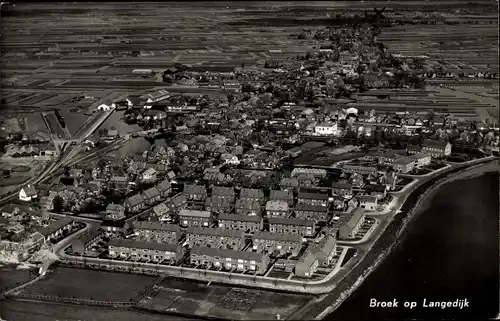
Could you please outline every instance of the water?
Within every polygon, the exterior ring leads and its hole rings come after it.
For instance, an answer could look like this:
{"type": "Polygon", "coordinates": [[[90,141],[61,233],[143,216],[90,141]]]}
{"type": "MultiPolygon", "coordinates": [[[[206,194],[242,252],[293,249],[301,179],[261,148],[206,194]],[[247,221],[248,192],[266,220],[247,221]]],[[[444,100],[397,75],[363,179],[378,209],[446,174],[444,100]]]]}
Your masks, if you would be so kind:
{"type": "Polygon", "coordinates": [[[324,320],[385,320],[420,319],[484,319],[494,317],[498,313],[499,293],[499,251],[498,227],[499,193],[499,172],[490,172],[476,178],[456,181],[442,186],[428,203],[423,211],[409,226],[401,243],[387,258],[343,304],[324,320]],[[460,310],[456,308],[422,308],[422,301],[425,297],[429,301],[452,301],[458,299],[468,299],[471,307],[460,310]],[[369,308],[371,298],[383,301],[398,300],[398,308],[369,308]],[[417,301],[418,307],[410,310],[401,306],[404,301],[417,301]]]}

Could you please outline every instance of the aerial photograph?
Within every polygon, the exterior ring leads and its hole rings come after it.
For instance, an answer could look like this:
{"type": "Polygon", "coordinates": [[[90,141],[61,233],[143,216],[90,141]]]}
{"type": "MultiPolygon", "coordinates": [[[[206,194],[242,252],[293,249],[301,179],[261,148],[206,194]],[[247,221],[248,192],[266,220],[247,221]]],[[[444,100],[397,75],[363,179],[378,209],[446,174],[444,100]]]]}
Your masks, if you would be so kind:
{"type": "Polygon", "coordinates": [[[404,320],[488,320],[500,318],[499,57],[499,0],[332,1],[100,1],[93,2],[9,1],[0,6],[0,321],[76,321],[323,320],[327,321],[404,320]]]}

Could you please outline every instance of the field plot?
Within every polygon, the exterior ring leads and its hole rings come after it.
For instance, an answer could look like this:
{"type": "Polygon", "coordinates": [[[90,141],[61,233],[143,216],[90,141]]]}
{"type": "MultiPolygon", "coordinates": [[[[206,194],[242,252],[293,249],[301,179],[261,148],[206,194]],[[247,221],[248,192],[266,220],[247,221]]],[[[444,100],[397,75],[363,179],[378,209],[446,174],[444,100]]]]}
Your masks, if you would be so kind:
{"type": "Polygon", "coordinates": [[[59,138],[68,139],[70,139],[67,129],[62,127],[59,121],[54,113],[44,113],[43,116],[51,133],[55,135],[59,138]]]}
{"type": "Polygon", "coordinates": [[[23,293],[52,296],[57,296],[71,298],[71,297],[116,302],[125,302],[133,300],[141,293],[154,283],[155,278],[147,276],[109,272],[58,267],[53,272],[43,279],[24,289],[23,293]]]}
{"type": "Polygon", "coordinates": [[[19,284],[29,281],[32,275],[37,272],[36,270],[22,269],[17,269],[10,267],[0,267],[0,293],[19,284]]]}
{"type": "Polygon", "coordinates": [[[41,105],[48,106],[52,106],[56,107],[68,101],[73,98],[75,98],[75,95],[69,94],[56,94],[54,97],[48,98],[45,100],[40,102],[41,105]]]}
{"type": "Polygon", "coordinates": [[[91,307],[58,304],[50,302],[39,303],[33,302],[8,300],[0,302],[0,317],[5,320],[14,321],[52,321],[56,320],[73,321],[81,320],[88,321],[159,321],[195,321],[198,319],[185,318],[172,315],[155,314],[132,310],[115,309],[111,308],[91,307]]]}
{"type": "Polygon", "coordinates": [[[83,125],[89,118],[89,116],[87,116],[81,113],[73,113],[67,108],[60,110],[61,117],[62,116],[63,116],[65,120],[66,125],[72,137],[78,137],[78,132],[82,130],[81,129],[83,125]]]}
{"type": "Polygon", "coordinates": [[[141,301],[139,306],[149,309],[159,311],[172,311],[194,315],[200,315],[219,318],[227,318],[235,320],[268,320],[275,319],[277,314],[284,319],[311,299],[311,297],[304,295],[297,295],[280,293],[249,289],[240,289],[227,286],[212,284],[208,286],[206,284],[170,279],[164,279],[159,288],[154,291],[149,300],[141,301]]]}
{"type": "Polygon", "coordinates": [[[49,134],[51,132],[50,131],[47,127],[42,115],[42,113],[31,113],[26,116],[26,123],[28,134],[32,135],[41,132],[49,134]]]}

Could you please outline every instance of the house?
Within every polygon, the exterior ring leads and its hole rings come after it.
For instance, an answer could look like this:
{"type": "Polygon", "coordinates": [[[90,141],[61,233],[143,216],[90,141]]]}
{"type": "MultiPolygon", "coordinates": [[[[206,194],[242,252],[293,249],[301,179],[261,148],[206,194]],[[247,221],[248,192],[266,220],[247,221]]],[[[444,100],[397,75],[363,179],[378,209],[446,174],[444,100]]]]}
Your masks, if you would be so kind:
{"type": "Polygon", "coordinates": [[[241,251],[237,251],[204,247],[195,247],[191,250],[190,257],[190,262],[192,265],[210,267],[216,267],[223,268],[227,270],[248,271],[253,271],[259,275],[266,273],[270,260],[267,255],[260,253],[241,251]]]}
{"type": "Polygon", "coordinates": [[[114,189],[121,190],[126,190],[129,184],[129,177],[127,176],[112,176],[110,179],[110,183],[113,185],[114,189]]]}
{"type": "Polygon", "coordinates": [[[322,123],[324,124],[320,124],[314,127],[314,132],[316,135],[327,136],[332,136],[337,135],[337,130],[338,126],[337,123],[322,123]]]}
{"type": "Polygon", "coordinates": [[[351,185],[355,188],[359,190],[363,188],[366,184],[364,178],[359,174],[356,173],[352,174],[349,181],[351,185]]]}
{"type": "Polygon", "coordinates": [[[224,160],[224,164],[236,165],[240,164],[240,161],[237,156],[229,153],[223,153],[220,157],[223,162],[224,160]]]}
{"type": "Polygon", "coordinates": [[[101,240],[102,234],[99,230],[95,229],[91,229],[81,234],[76,238],[72,240],[71,246],[74,254],[87,255],[92,251],[92,247],[96,246],[99,241],[101,240]]]}
{"type": "Polygon", "coordinates": [[[420,153],[421,147],[419,145],[413,144],[408,144],[406,148],[407,153],[409,154],[413,154],[420,153]]]}
{"type": "Polygon", "coordinates": [[[254,200],[260,203],[262,203],[264,199],[264,194],[262,190],[260,189],[256,189],[242,188],[240,192],[240,199],[244,200],[245,199],[250,200],[254,200]]]}
{"type": "Polygon", "coordinates": [[[295,266],[294,270],[294,274],[299,277],[303,277],[306,278],[312,277],[313,273],[316,272],[319,264],[318,260],[313,253],[309,252],[305,252],[307,253],[301,257],[295,266]]]}
{"type": "Polygon", "coordinates": [[[413,170],[415,166],[415,162],[416,163],[414,159],[409,157],[401,157],[394,161],[393,168],[395,172],[402,173],[407,173],[413,170]]]}
{"type": "Polygon", "coordinates": [[[394,164],[394,163],[397,159],[401,157],[401,155],[395,152],[391,151],[386,151],[377,157],[380,164],[390,165],[394,164]]]}
{"type": "Polygon", "coordinates": [[[343,239],[352,239],[356,237],[356,235],[363,224],[365,219],[365,210],[361,208],[357,208],[351,213],[349,220],[341,225],[339,231],[339,237],[343,239]]]}
{"type": "Polygon", "coordinates": [[[152,168],[148,168],[147,170],[143,172],[142,176],[142,180],[145,181],[156,181],[157,177],[157,173],[156,169],[152,168]]]}
{"type": "Polygon", "coordinates": [[[296,177],[300,175],[308,175],[312,176],[316,178],[323,178],[327,176],[327,171],[324,169],[307,168],[297,167],[298,168],[294,168],[291,174],[291,177],[296,177]]]}
{"type": "Polygon", "coordinates": [[[156,186],[157,190],[160,192],[160,196],[163,198],[168,197],[170,194],[172,190],[172,187],[170,181],[167,179],[165,179],[157,185],[156,186]]]}
{"type": "Polygon", "coordinates": [[[293,256],[297,256],[300,251],[302,247],[302,236],[298,234],[292,234],[274,233],[261,231],[254,234],[252,238],[252,248],[258,252],[275,253],[273,252],[277,251],[281,254],[279,255],[290,254],[293,256]]]}
{"type": "Polygon", "coordinates": [[[236,200],[235,206],[235,211],[237,214],[244,215],[249,215],[251,216],[260,215],[261,211],[261,200],[259,200],[248,198],[243,198],[245,199],[240,199],[236,200]]]}
{"type": "Polygon", "coordinates": [[[294,209],[295,217],[299,219],[312,221],[317,223],[322,222],[328,222],[328,207],[319,205],[311,205],[301,203],[303,204],[297,204],[294,209]]]}
{"type": "Polygon", "coordinates": [[[422,147],[421,152],[428,154],[431,156],[435,158],[439,158],[443,157],[448,156],[451,154],[451,150],[452,146],[449,142],[437,140],[431,140],[427,139],[422,143],[422,147]]]}
{"type": "Polygon", "coordinates": [[[387,187],[384,185],[377,184],[375,185],[371,185],[371,191],[370,195],[375,197],[379,200],[380,200],[384,199],[387,195],[387,187]]]}
{"type": "Polygon", "coordinates": [[[163,203],[158,204],[155,206],[153,208],[154,215],[159,218],[157,219],[160,221],[167,221],[172,218],[171,217],[172,212],[171,212],[169,207],[164,203],[166,202],[161,202],[163,203]]]}
{"type": "Polygon", "coordinates": [[[226,197],[208,197],[205,202],[205,209],[212,212],[217,213],[227,213],[231,211],[234,205],[234,200],[226,197]]]}
{"type": "Polygon", "coordinates": [[[32,201],[32,200],[37,198],[37,192],[35,188],[30,185],[28,185],[20,189],[19,195],[19,199],[23,201],[32,201]]]}
{"type": "Polygon", "coordinates": [[[21,211],[20,207],[15,205],[16,204],[9,203],[1,207],[1,213],[2,217],[9,218],[11,218],[19,214],[21,211]]]}
{"type": "Polygon", "coordinates": [[[136,194],[124,200],[124,205],[127,211],[132,213],[137,212],[141,210],[146,207],[146,204],[142,194],[136,194]]]}
{"type": "Polygon", "coordinates": [[[302,236],[312,236],[315,232],[315,221],[306,220],[295,218],[287,218],[273,217],[268,219],[269,225],[269,231],[273,233],[279,233],[298,234],[302,236]]]}
{"type": "Polygon", "coordinates": [[[312,253],[318,260],[318,265],[324,267],[328,267],[332,262],[333,258],[336,254],[337,238],[333,235],[328,235],[317,243],[313,243],[309,246],[308,251],[312,253]]]}
{"type": "Polygon", "coordinates": [[[137,221],[132,223],[132,228],[135,234],[139,240],[147,242],[166,243],[172,244],[176,244],[180,239],[182,235],[181,229],[178,225],[168,224],[164,224],[157,222],[137,221]]]}
{"type": "Polygon", "coordinates": [[[107,236],[113,236],[113,235],[126,233],[128,230],[129,224],[124,220],[116,221],[112,221],[106,220],[104,221],[103,221],[100,227],[105,231],[107,236]]]}
{"type": "Polygon", "coordinates": [[[164,204],[169,208],[170,213],[176,213],[181,210],[186,208],[187,204],[187,200],[185,195],[181,193],[179,193],[170,198],[165,201],[164,200],[164,204]]]}
{"type": "Polygon", "coordinates": [[[245,245],[245,232],[241,230],[237,230],[217,228],[199,227],[190,226],[186,230],[186,241],[189,247],[199,246],[215,248],[221,248],[235,250],[241,250],[245,245]]]}
{"type": "Polygon", "coordinates": [[[125,207],[121,205],[117,204],[109,204],[106,208],[105,215],[105,219],[108,220],[120,220],[125,218],[125,207]]]}
{"type": "Polygon", "coordinates": [[[145,101],[139,97],[135,96],[130,96],[125,99],[127,103],[128,107],[133,108],[141,108],[145,101]]]}
{"type": "Polygon", "coordinates": [[[377,197],[369,195],[362,195],[358,197],[360,207],[367,210],[373,211],[377,209],[378,202],[377,197]]]}
{"type": "Polygon", "coordinates": [[[204,227],[211,227],[213,219],[211,212],[207,211],[189,210],[183,209],[179,211],[178,217],[180,225],[184,227],[194,226],[195,227],[199,226],[204,227]]]}
{"type": "Polygon", "coordinates": [[[145,95],[144,97],[146,100],[146,102],[150,104],[164,100],[170,97],[170,95],[168,91],[161,89],[163,90],[156,91],[156,92],[145,95]]]}
{"type": "Polygon", "coordinates": [[[143,192],[143,198],[145,202],[147,205],[151,205],[156,203],[161,200],[161,195],[159,191],[156,187],[151,187],[143,192]]]}
{"type": "Polygon", "coordinates": [[[352,165],[346,164],[341,167],[342,172],[347,173],[356,173],[364,175],[376,175],[378,172],[376,167],[364,166],[352,165]]]}
{"type": "Polygon", "coordinates": [[[212,186],[212,190],[211,197],[214,198],[225,198],[230,200],[234,203],[235,197],[235,192],[233,188],[231,187],[212,186]]]}
{"type": "Polygon", "coordinates": [[[219,228],[231,229],[247,231],[253,233],[260,231],[263,227],[263,218],[256,216],[241,215],[233,214],[220,214],[218,217],[218,224],[219,228]]]}
{"type": "Polygon", "coordinates": [[[265,208],[267,216],[272,217],[288,217],[290,213],[289,212],[289,206],[286,200],[271,200],[267,202],[266,201],[266,206],[265,208]]]}
{"type": "Polygon", "coordinates": [[[353,194],[353,186],[347,181],[345,182],[333,182],[331,186],[332,194],[338,196],[344,197],[347,198],[351,198],[353,194]]]}
{"type": "Polygon", "coordinates": [[[282,270],[286,272],[290,273],[294,271],[294,268],[297,262],[296,260],[282,259],[277,259],[273,267],[273,270],[282,270]]]}
{"type": "Polygon", "coordinates": [[[39,232],[44,236],[46,242],[54,240],[58,240],[63,237],[64,233],[72,230],[77,225],[76,222],[68,218],[63,218],[51,223],[46,227],[42,228],[39,232]]]}
{"type": "Polygon", "coordinates": [[[131,261],[140,261],[158,263],[162,263],[177,264],[183,261],[185,257],[186,251],[182,246],[173,244],[167,244],[150,242],[146,242],[129,239],[111,239],[108,243],[108,250],[110,258],[117,258],[128,259],[131,261]]]}
{"type": "Polygon", "coordinates": [[[299,192],[298,197],[298,204],[306,204],[316,206],[328,206],[329,200],[329,199],[328,195],[319,193],[313,193],[299,192]]]}
{"type": "Polygon", "coordinates": [[[183,194],[187,196],[186,197],[188,201],[200,201],[204,202],[206,200],[208,193],[207,195],[207,190],[205,186],[203,185],[185,185],[184,188],[183,194]]]}
{"type": "Polygon", "coordinates": [[[419,168],[425,166],[429,165],[431,162],[431,157],[429,154],[421,153],[415,153],[417,154],[410,155],[409,158],[413,159],[415,162],[415,166],[419,168]]]}
{"type": "Polygon", "coordinates": [[[293,193],[291,190],[271,190],[269,200],[279,200],[287,202],[289,206],[293,205],[294,200],[293,193]]]}
{"type": "Polygon", "coordinates": [[[286,178],[282,178],[280,182],[280,186],[285,189],[297,189],[299,186],[299,182],[298,178],[294,177],[290,178],[284,177],[286,178]]]}

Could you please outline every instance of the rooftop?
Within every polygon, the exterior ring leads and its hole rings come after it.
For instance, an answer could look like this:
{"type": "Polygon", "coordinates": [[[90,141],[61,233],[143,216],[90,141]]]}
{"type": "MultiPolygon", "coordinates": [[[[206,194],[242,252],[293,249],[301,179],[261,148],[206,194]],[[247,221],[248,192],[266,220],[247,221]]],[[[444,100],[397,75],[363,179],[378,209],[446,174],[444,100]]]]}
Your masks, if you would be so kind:
{"type": "Polygon", "coordinates": [[[224,237],[241,238],[245,237],[244,236],[244,231],[235,230],[218,228],[214,228],[194,227],[189,227],[185,230],[187,235],[191,234],[198,235],[208,235],[224,237]]]}
{"type": "Polygon", "coordinates": [[[170,244],[150,242],[146,242],[129,239],[112,239],[108,242],[108,246],[128,248],[131,249],[144,249],[176,253],[178,249],[178,246],[174,244],[170,244]]]}
{"type": "Polygon", "coordinates": [[[295,218],[284,218],[272,217],[268,219],[268,221],[270,225],[274,224],[279,225],[288,225],[305,226],[315,227],[315,222],[311,220],[307,220],[295,218]]]}
{"type": "Polygon", "coordinates": [[[180,210],[178,215],[181,217],[181,216],[200,217],[204,217],[208,218],[211,217],[211,212],[205,211],[192,210],[188,210],[182,209],[184,210],[180,210]]]}
{"type": "Polygon", "coordinates": [[[223,249],[212,248],[206,247],[200,247],[196,246],[191,249],[191,254],[200,255],[205,255],[210,257],[229,258],[235,259],[252,260],[259,262],[266,256],[259,253],[254,252],[238,251],[223,249]]]}
{"type": "Polygon", "coordinates": [[[255,239],[268,240],[284,241],[293,242],[297,242],[301,243],[302,241],[302,236],[296,234],[292,234],[274,233],[263,231],[258,231],[260,232],[256,232],[253,236],[252,239],[257,240],[255,239]]]}
{"type": "Polygon", "coordinates": [[[181,231],[180,227],[178,225],[168,224],[164,224],[157,222],[137,221],[132,223],[132,228],[136,230],[151,230],[166,231],[180,233],[181,231]]]}

